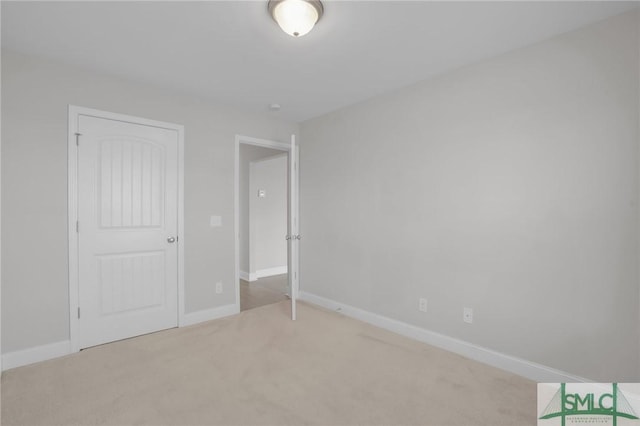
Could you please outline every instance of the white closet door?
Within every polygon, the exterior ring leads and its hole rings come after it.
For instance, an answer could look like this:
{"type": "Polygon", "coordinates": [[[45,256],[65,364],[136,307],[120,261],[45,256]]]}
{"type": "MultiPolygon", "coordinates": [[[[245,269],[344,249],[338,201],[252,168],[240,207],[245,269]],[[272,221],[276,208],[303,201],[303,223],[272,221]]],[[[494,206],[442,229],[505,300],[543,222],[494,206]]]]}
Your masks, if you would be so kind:
{"type": "Polygon", "coordinates": [[[79,119],[78,176],[79,286],[79,338],[80,348],[92,346],[177,326],[178,316],[177,249],[178,167],[178,136],[175,130],[91,116],[81,115],[79,119]]]}

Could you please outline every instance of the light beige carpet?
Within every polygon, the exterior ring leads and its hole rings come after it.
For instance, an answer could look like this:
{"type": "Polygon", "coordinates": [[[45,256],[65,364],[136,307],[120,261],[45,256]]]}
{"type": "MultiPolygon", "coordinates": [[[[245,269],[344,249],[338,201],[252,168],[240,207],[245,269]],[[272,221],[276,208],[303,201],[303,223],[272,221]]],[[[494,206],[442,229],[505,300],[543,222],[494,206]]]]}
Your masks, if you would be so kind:
{"type": "Polygon", "coordinates": [[[244,312],[235,316],[181,329],[174,329],[89,349],[73,355],[7,371],[2,375],[2,425],[91,425],[100,424],[123,425],[228,425],[232,424],[287,425],[319,424],[326,425],[401,425],[534,425],[536,421],[536,384],[525,379],[310,305],[299,303],[299,320],[290,322],[288,302],[281,302],[244,312]]]}

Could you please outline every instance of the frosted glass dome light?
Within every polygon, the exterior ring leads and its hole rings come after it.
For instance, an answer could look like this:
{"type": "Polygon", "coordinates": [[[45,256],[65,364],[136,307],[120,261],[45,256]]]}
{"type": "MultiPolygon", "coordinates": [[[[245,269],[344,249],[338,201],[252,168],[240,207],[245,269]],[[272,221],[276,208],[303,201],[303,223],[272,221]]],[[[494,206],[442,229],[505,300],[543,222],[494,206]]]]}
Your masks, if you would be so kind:
{"type": "Polygon", "coordinates": [[[323,7],[321,1],[305,0],[270,0],[268,4],[269,11],[275,21],[276,21],[283,31],[292,36],[297,37],[307,34],[319,20],[323,13],[323,7]]]}

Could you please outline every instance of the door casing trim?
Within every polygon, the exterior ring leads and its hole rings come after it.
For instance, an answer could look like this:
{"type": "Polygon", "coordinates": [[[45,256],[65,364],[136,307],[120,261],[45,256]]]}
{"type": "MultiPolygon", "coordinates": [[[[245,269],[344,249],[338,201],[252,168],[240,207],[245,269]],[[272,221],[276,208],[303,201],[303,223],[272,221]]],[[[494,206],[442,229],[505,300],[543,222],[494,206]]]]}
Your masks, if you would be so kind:
{"type": "Polygon", "coordinates": [[[184,256],[184,125],[170,123],[73,105],[68,105],[68,253],[69,295],[69,333],[71,354],[80,350],[78,308],[79,310],[79,251],[78,234],[76,230],[76,223],[78,219],[78,147],[76,143],[76,134],[78,130],[79,117],[82,115],[168,129],[176,131],[178,138],[178,204],[177,208],[178,232],[177,248],[178,314],[177,323],[180,328],[185,324],[184,256]]]}

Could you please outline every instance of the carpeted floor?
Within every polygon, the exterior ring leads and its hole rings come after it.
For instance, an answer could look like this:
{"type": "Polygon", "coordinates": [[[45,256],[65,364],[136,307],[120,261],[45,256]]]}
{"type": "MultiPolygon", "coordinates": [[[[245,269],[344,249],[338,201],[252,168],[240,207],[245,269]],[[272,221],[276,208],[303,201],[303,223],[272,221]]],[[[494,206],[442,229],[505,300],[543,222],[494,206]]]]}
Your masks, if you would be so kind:
{"type": "Polygon", "coordinates": [[[132,425],[219,425],[242,424],[271,425],[354,425],[532,425],[536,424],[536,384],[528,380],[307,304],[299,303],[298,321],[290,322],[288,302],[279,302],[227,318],[180,329],[173,329],[93,348],[65,357],[7,371],[2,374],[2,425],[132,425]]]}

